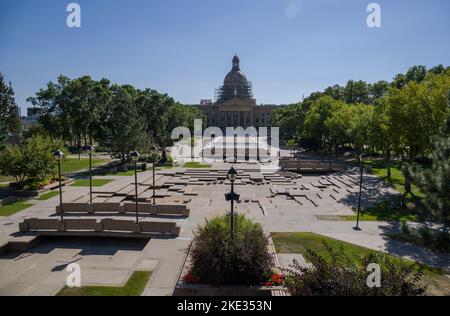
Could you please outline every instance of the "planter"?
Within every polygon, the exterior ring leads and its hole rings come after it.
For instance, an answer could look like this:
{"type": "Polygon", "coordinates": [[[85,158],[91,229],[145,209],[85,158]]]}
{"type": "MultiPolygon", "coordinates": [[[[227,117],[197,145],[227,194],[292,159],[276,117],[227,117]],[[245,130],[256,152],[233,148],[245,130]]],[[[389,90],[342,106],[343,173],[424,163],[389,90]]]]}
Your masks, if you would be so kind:
{"type": "Polygon", "coordinates": [[[198,285],[178,283],[174,291],[173,295],[176,296],[261,296],[265,297],[269,296],[273,296],[273,291],[285,290],[283,287],[250,286],[218,286],[218,287],[207,285],[198,285]]]}
{"type": "MultiPolygon", "coordinates": [[[[281,286],[262,286],[264,285],[246,286],[233,285],[229,286],[213,286],[205,284],[185,284],[182,277],[189,271],[190,252],[191,248],[189,245],[188,251],[175,288],[173,294],[175,296],[252,296],[264,297],[271,296],[287,296],[289,295],[286,288],[281,286]]],[[[274,247],[269,247],[269,252],[276,257],[274,250],[274,247]]]]}
{"type": "MultiPolygon", "coordinates": [[[[54,189],[59,187],[59,182],[55,182],[48,185],[47,184],[44,188],[37,190],[11,190],[10,193],[15,196],[24,197],[36,197],[42,194],[50,191],[54,189]]],[[[70,179],[62,181],[62,186],[71,185],[74,181],[73,179],[70,179]]]]}
{"type": "Polygon", "coordinates": [[[11,204],[17,201],[17,197],[13,196],[10,196],[6,197],[2,199],[0,199],[0,205],[4,205],[11,204]]]}

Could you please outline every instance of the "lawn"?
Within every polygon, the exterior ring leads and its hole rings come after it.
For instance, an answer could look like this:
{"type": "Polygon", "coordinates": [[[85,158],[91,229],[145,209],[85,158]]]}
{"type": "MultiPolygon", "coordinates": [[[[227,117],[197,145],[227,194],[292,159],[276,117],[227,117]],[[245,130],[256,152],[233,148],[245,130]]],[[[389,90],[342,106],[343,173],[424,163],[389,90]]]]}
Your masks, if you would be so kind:
{"type": "MultiPolygon", "coordinates": [[[[372,207],[364,209],[362,209],[360,216],[360,221],[410,221],[417,222],[422,221],[426,219],[427,214],[419,211],[420,201],[412,201],[412,199],[406,199],[407,205],[406,209],[394,209],[391,205],[391,201],[387,200],[378,203],[372,207]]],[[[355,211],[355,215],[342,215],[334,216],[335,220],[352,221],[356,221],[357,217],[356,210],[352,210],[355,211]]],[[[326,215],[325,218],[321,218],[326,220],[326,215]]]]}
{"type": "MultiPolygon", "coordinates": [[[[380,202],[370,208],[362,209],[360,216],[360,221],[410,221],[417,222],[422,221],[427,219],[427,214],[419,211],[420,201],[413,202],[412,199],[407,199],[407,207],[404,209],[396,209],[392,208],[390,200],[380,202]]],[[[325,215],[317,215],[316,217],[320,220],[330,220],[334,221],[338,220],[343,221],[356,221],[357,217],[356,210],[353,209],[356,215],[333,215],[329,216],[325,215]]]]}
{"type": "MultiPolygon", "coordinates": [[[[336,249],[342,246],[345,252],[350,258],[354,258],[362,256],[373,250],[363,247],[341,241],[313,233],[303,232],[299,233],[272,233],[272,237],[275,247],[277,253],[297,253],[304,254],[307,248],[313,250],[326,259],[331,259],[323,244],[324,240],[332,247],[336,249]]],[[[444,291],[446,295],[450,295],[450,281],[441,270],[421,264],[418,265],[423,268],[424,276],[423,280],[427,285],[432,293],[438,294],[444,291]]],[[[394,260],[400,264],[410,264],[412,261],[393,256],[391,256],[394,260]]]]}
{"type": "Polygon", "coordinates": [[[32,204],[26,202],[22,200],[20,200],[13,203],[5,205],[0,206],[0,217],[3,216],[9,216],[21,211],[24,210],[32,205],[32,204]]]}
{"type": "MultiPolygon", "coordinates": [[[[68,158],[62,161],[62,172],[63,174],[72,173],[77,171],[84,170],[89,168],[89,159],[87,158],[83,158],[79,161],[78,158],[68,158]]],[[[92,161],[92,167],[98,166],[99,165],[104,164],[110,161],[109,159],[103,159],[93,158],[92,161]]]]}
{"type": "MultiPolygon", "coordinates": [[[[372,173],[388,183],[393,188],[403,194],[405,191],[404,189],[405,179],[401,169],[402,164],[398,162],[391,162],[391,179],[387,179],[387,170],[386,163],[381,160],[365,160],[364,162],[366,166],[371,166],[372,170],[372,173]]],[[[412,192],[415,197],[422,198],[424,197],[424,194],[420,191],[418,187],[413,184],[412,183],[411,188],[412,192]]]]}
{"type": "MultiPolygon", "coordinates": [[[[95,187],[99,187],[107,184],[114,180],[112,179],[93,179],[92,182],[92,186],[95,187]]],[[[72,185],[70,186],[86,187],[90,186],[90,180],[88,179],[76,179],[72,185]]]]}
{"type": "MultiPolygon", "coordinates": [[[[105,172],[107,173],[103,173],[100,175],[105,175],[122,176],[131,176],[135,174],[135,170],[133,169],[125,171],[110,171],[112,170],[105,172]]],[[[137,170],[138,174],[139,173],[143,171],[140,169],[137,170]]]]}
{"type": "Polygon", "coordinates": [[[38,200],[47,200],[54,197],[59,195],[59,191],[57,190],[55,191],[51,191],[41,195],[41,196],[38,197],[38,200]]]}
{"type": "Polygon", "coordinates": [[[212,165],[206,164],[202,164],[199,162],[186,162],[183,166],[183,168],[210,168],[211,166],[212,165]]]}
{"type": "Polygon", "coordinates": [[[0,182],[6,182],[11,181],[9,182],[15,181],[15,178],[10,176],[8,176],[0,175],[0,182]]]}
{"type": "Polygon", "coordinates": [[[74,287],[70,288],[66,286],[55,295],[60,296],[140,296],[144,289],[151,276],[152,272],[140,271],[135,271],[128,280],[124,286],[83,286],[78,288],[74,287]]]}

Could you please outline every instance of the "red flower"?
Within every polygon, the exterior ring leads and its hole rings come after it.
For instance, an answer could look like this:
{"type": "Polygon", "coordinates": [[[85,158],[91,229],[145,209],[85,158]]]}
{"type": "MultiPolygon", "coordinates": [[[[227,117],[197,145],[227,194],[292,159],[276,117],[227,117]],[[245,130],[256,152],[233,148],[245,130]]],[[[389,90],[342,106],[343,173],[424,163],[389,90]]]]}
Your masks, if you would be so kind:
{"type": "Polygon", "coordinates": [[[198,284],[200,280],[198,279],[200,278],[194,278],[191,271],[188,271],[183,277],[183,279],[184,283],[189,284],[198,284]]]}
{"type": "Polygon", "coordinates": [[[184,275],[183,280],[186,284],[192,284],[193,282],[193,277],[191,272],[190,271],[188,272],[184,275]]]}
{"type": "Polygon", "coordinates": [[[275,273],[273,273],[270,278],[264,285],[269,286],[279,286],[283,285],[285,277],[281,274],[275,273]]]}

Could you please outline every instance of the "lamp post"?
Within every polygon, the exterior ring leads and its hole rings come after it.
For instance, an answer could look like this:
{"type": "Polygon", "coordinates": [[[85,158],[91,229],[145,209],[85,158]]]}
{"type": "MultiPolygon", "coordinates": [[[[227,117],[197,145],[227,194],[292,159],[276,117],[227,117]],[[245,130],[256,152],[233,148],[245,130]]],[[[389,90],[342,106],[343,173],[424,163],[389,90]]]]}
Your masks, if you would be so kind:
{"type": "Polygon", "coordinates": [[[361,198],[362,192],[363,178],[364,158],[364,154],[362,154],[359,156],[360,164],[360,184],[358,201],[357,218],[356,226],[353,229],[357,231],[360,231],[361,229],[359,226],[360,213],[361,209],[361,198]]]}
{"type": "Polygon", "coordinates": [[[60,220],[61,222],[64,220],[63,215],[62,195],[62,190],[61,171],[61,163],[63,156],[64,158],[64,154],[61,150],[57,150],[54,154],[55,157],[58,161],[58,169],[59,187],[60,206],[60,220]]]}
{"type": "Polygon", "coordinates": [[[85,148],[83,149],[88,152],[89,158],[89,176],[90,198],[90,205],[94,204],[93,203],[92,194],[92,154],[94,150],[94,147],[91,145],[83,147],[85,148]]]}
{"type": "Polygon", "coordinates": [[[152,185],[153,193],[152,197],[153,201],[152,204],[155,208],[156,204],[155,195],[156,195],[155,186],[155,166],[156,158],[155,156],[158,149],[156,145],[154,145],[151,147],[152,161],[152,179],[153,183],[152,185]]]}
{"type": "Polygon", "coordinates": [[[301,138],[302,137],[298,136],[298,141],[297,146],[298,150],[297,155],[297,172],[300,173],[300,161],[301,145],[301,138]]]}
{"type": "Polygon", "coordinates": [[[131,152],[130,156],[135,163],[135,203],[136,221],[136,225],[139,221],[138,202],[138,195],[137,176],[137,163],[139,159],[140,155],[138,151],[134,150],[136,151],[131,152]]]}
{"type": "Polygon", "coordinates": [[[240,195],[235,193],[234,190],[234,183],[238,174],[234,167],[231,167],[227,174],[227,177],[231,184],[231,192],[225,194],[225,197],[226,201],[231,201],[231,207],[230,218],[231,216],[230,223],[230,235],[233,240],[234,230],[234,201],[238,201],[240,196],[240,195]]]}

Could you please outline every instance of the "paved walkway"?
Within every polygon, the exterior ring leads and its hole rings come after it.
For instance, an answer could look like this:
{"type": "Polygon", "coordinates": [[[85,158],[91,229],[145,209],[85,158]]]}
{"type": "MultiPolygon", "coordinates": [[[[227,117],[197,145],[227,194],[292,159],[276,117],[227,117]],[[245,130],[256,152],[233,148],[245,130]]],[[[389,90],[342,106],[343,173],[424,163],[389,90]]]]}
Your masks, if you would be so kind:
{"type": "MultiPolygon", "coordinates": [[[[176,221],[182,228],[178,239],[151,239],[141,251],[134,252],[126,259],[124,250],[104,257],[99,250],[93,250],[89,257],[85,257],[68,245],[59,244],[54,247],[56,256],[40,253],[34,249],[28,253],[28,264],[16,264],[15,258],[8,257],[8,254],[0,256],[0,295],[5,293],[18,295],[33,294],[52,295],[64,279],[62,273],[54,273],[53,269],[68,261],[68,256],[78,256],[92,267],[97,263],[97,272],[87,273],[87,284],[123,284],[132,271],[137,269],[152,271],[152,276],[142,295],[170,295],[179,276],[186,253],[196,227],[205,223],[205,219],[229,213],[230,204],[224,200],[224,194],[229,191],[229,184],[215,184],[195,186],[196,195],[188,205],[191,210],[190,217],[176,221]],[[117,270],[117,277],[113,274],[112,270],[117,270]],[[96,278],[96,274],[105,276],[96,278]]],[[[398,225],[384,222],[361,222],[362,231],[357,232],[352,229],[355,223],[340,221],[319,221],[317,215],[353,215],[351,207],[355,205],[355,191],[350,187],[338,191],[342,196],[336,200],[330,197],[325,189],[316,186],[320,177],[311,175],[294,180],[292,184],[282,185],[264,182],[259,185],[236,185],[235,190],[241,194],[241,203],[236,203],[236,211],[256,220],[262,224],[266,232],[311,232],[418,261],[436,267],[450,269],[450,257],[446,255],[437,255],[422,247],[390,240],[385,233],[399,230],[398,225]],[[309,197],[315,201],[316,207],[306,200],[272,192],[281,192],[288,187],[298,187],[302,185],[309,188],[309,197]]],[[[58,202],[58,196],[46,201],[33,201],[32,207],[8,217],[0,217],[0,244],[12,239],[31,238],[26,236],[17,237],[18,223],[25,218],[36,217],[44,218],[52,215],[58,202]]],[[[372,203],[372,196],[385,197],[393,193],[374,177],[366,174],[366,189],[376,193],[366,195],[363,202],[372,203]]],[[[101,189],[114,191],[134,181],[134,176],[121,177],[103,176],[115,180],[101,189]]],[[[88,192],[88,187],[65,187],[63,198],[69,200],[88,192]]],[[[228,170],[231,164],[215,163],[212,167],[228,170]]],[[[235,164],[237,168],[255,169],[255,164],[235,164]]],[[[139,179],[147,179],[151,177],[151,171],[139,173],[139,179]]],[[[182,172],[184,168],[178,168],[172,171],[182,172]]],[[[348,179],[343,182],[347,183],[352,179],[348,179]]]]}

